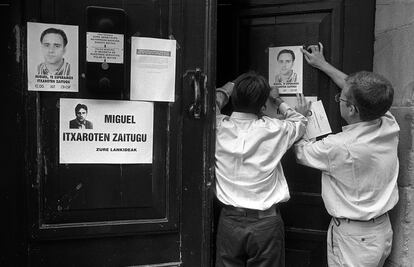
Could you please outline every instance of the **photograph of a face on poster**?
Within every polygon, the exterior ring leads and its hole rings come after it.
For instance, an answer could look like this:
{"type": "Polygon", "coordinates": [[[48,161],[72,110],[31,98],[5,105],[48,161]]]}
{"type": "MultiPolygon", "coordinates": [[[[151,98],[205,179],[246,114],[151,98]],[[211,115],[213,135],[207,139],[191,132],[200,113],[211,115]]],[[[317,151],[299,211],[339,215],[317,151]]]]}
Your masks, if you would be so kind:
{"type": "Polygon", "coordinates": [[[303,56],[300,50],[301,46],[285,46],[281,47],[269,47],[269,82],[270,86],[279,88],[279,94],[291,94],[302,93],[303,77],[303,56]]]}
{"type": "Polygon", "coordinates": [[[54,24],[35,23],[27,22],[27,55],[28,91],[34,91],[78,92],[78,26],[54,24]]]}

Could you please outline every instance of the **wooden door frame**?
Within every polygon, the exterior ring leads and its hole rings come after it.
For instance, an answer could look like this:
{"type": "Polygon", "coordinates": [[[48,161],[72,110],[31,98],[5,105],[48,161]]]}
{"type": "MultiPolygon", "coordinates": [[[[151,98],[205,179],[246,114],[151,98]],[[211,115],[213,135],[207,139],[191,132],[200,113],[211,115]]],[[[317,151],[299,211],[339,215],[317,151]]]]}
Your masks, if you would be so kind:
{"type": "MultiPolygon", "coordinates": [[[[207,83],[204,95],[204,116],[196,122],[184,114],[183,119],[183,133],[182,140],[189,140],[193,135],[193,131],[203,131],[202,138],[193,140],[183,145],[183,164],[182,206],[182,211],[187,212],[186,216],[182,216],[182,252],[183,262],[189,266],[214,266],[211,252],[213,236],[212,216],[214,180],[214,152],[215,132],[214,128],[215,118],[215,104],[216,40],[216,19],[217,7],[216,0],[194,1],[184,1],[183,11],[185,15],[182,28],[186,36],[182,36],[184,41],[183,62],[183,70],[191,70],[198,67],[207,75],[207,83]],[[202,216],[202,224],[196,231],[192,230],[194,218],[198,216],[202,216]],[[193,157],[202,157],[202,164],[184,164],[186,162],[192,162],[193,157]],[[192,19],[195,15],[203,18],[196,27],[192,19]],[[193,53],[204,54],[203,58],[192,57],[193,53]],[[197,47],[197,51],[185,49],[187,47],[197,47]],[[193,24],[189,31],[187,27],[189,23],[193,24]],[[201,168],[203,173],[196,175],[201,168]],[[199,188],[193,191],[188,188],[199,188]]],[[[183,94],[183,113],[187,113],[188,105],[192,101],[191,94],[183,94]]],[[[183,80],[182,90],[192,90],[187,81],[183,80]]]]}

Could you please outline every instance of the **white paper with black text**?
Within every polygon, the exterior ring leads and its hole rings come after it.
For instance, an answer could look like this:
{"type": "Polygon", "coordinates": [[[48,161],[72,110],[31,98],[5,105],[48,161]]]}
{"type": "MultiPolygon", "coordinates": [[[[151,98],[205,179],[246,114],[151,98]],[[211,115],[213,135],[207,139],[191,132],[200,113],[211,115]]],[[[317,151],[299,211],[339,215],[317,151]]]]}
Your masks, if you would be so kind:
{"type": "Polygon", "coordinates": [[[87,46],[86,54],[86,58],[87,62],[105,63],[111,63],[122,64],[124,60],[124,35],[122,34],[107,33],[95,32],[86,32],[86,48],[87,46]]]}
{"type": "Polygon", "coordinates": [[[153,147],[153,103],[149,102],[133,101],[99,100],[85,99],[60,98],[60,129],[59,133],[60,145],[60,163],[65,164],[75,163],[82,164],[104,163],[109,164],[123,164],[152,163],[153,147]]]}
{"type": "Polygon", "coordinates": [[[310,109],[312,114],[308,117],[308,123],[305,136],[306,139],[310,139],[314,138],[331,133],[332,132],[323,104],[321,100],[315,102],[312,102],[310,109]]]}
{"type": "Polygon", "coordinates": [[[131,71],[130,94],[130,100],[136,100],[153,101],[174,102],[175,86],[176,58],[176,40],[138,37],[131,37],[131,71]]]}

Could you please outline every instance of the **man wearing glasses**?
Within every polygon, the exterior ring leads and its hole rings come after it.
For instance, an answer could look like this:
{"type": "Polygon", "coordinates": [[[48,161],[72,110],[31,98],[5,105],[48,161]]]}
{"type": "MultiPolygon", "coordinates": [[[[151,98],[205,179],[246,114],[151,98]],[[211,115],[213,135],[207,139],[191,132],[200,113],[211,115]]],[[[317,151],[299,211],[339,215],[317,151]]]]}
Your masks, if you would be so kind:
{"type": "Polygon", "coordinates": [[[318,169],[322,171],[322,197],[326,208],[332,219],[328,229],[327,244],[328,266],[383,266],[385,260],[390,253],[393,233],[388,215],[388,211],[394,207],[399,200],[397,182],[399,165],[397,154],[399,127],[395,119],[389,111],[393,101],[393,88],[389,81],[382,76],[371,72],[362,71],[348,76],[332,66],[325,59],[323,55],[323,47],[320,43],[302,51],[307,62],[327,74],[342,90],[334,99],[339,103],[341,116],[349,124],[339,133],[330,135],[320,141],[310,140],[303,140],[294,145],[298,163],[318,169]]]}

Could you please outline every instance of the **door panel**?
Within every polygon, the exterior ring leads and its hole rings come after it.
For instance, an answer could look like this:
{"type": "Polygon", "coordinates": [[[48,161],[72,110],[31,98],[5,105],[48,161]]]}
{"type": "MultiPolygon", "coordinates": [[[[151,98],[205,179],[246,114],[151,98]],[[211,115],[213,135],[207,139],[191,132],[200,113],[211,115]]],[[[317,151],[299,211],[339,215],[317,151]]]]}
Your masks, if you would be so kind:
{"type": "MultiPolygon", "coordinates": [[[[176,166],[177,138],[172,138],[178,130],[175,122],[178,117],[177,108],[166,103],[154,103],[154,117],[157,122],[154,126],[153,164],[130,164],[126,165],[108,164],[59,164],[59,99],[63,97],[71,97],[91,99],[127,99],[123,90],[113,93],[103,93],[94,91],[85,86],[82,79],[79,92],[75,94],[63,93],[38,93],[34,96],[36,111],[28,116],[34,116],[29,120],[35,123],[34,129],[40,129],[36,132],[34,146],[40,159],[37,163],[38,175],[33,183],[38,190],[35,194],[39,196],[39,225],[34,225],[33,233],[37,237],[49,236],[58,237],[62,232],[62,238],[68,234],[72,236],[75,228],[82,236],[105,233],[123,232],[169,231],[178,229],[178,211],[175,199],[179,193],[177,185],[176,166]],[[111,224],[110,231],[107,226],[107,221],[118,222],[111,224]]],[[[140,30],[146,36],[168,38],[166,30],[171,22],[167,19],[161,20],[157,12],[168,15],[168,1],[158,2],[148,1],[150,8],[135,9],[140,6],[128,5],[124,6],[126,12],[141,17],[150,9],[148,16],[156,25],[150,23],[134,25],[129,30],[140,30]],[[142,30],[140,25],[152,25],[142,30]],[[164,25],[160,25],[159,21],[163,21],[164,25]]],[[[54,23],[63,24],[80,24],[78,17],[85,17],[86,4],[79,1],[75,8],[66,2],[55,2],[54,23]],[[78,16],[66,16],[68,9],[78,16]]],[[[79,48],[79,69],[82,77],[88,78],[85,68],[85,37],[86,26],[81,24],[79,31],[80,39],[79,48]]],[[[52,14],[46,14],[41,20],[51,20],[52,14]]],[[[129,49],[125,49],[125,63],[128,59],[129,49]]],[[[129,74],[127,76],[125,84],[129,84],[129,74]]],[[[133,32],[127,32],[127,36],[132,36],[133,32]]]]}
{"type": "Polygon", "coordinates": [[[214,52],[212,44],[214,37],[214,1],[172,1],[166,0],[152,1],[68,1],[39,0],[26,2],[27,21],[74,25],[79,25],[79,93],[27,92],[27,114],[27,172],[29,224],[31,238],[28,243],[28,261],[34,266],[137,266],[147,264],[166,264],[162,266],[205,266],[209,264],[210,208],[209,182],[211,178],[211,152],[213,113],[210,81],[202,86],[202,116],[195,120],[187,111],[194,98],[190,75],[185,75],[186,71],[200,68],[204,76],[214,78],[214,61],[206,56],[214,52]],[[175,103],[154,102],[153,164],[59,164],[59,98],[129,100],[130,62],[130,36],[177,39],[175,103]],[[126,14],[126,28],[124,52],[124,87],[114,92],[100,92],[89,87],[87,81],[89,73],[86,63],[86,39],[87,25],[86,10],[88,6],[94,6],[123,9],[126,14]]]}
{"type": "MultiPolygon", "coordinates": [[[[250,8],[242,9],[239,13],[239,47],[238,55],[240,72],[254,70],[267,77],[269,64],[268,47],[279,46],[310,45],[321,41],[324,45],[327,59],[334,62],[340,58],[341,52],[339,44],[339,38],[342,25],[340,24],[341,4],[337,2],[330,3],[294,4],[261,8],[250,8]]],[[[283,166],[291,194],[291,199],[280,206],[286,229],[286,260],[288,266],[294,263],[303,266],[320,266],[326,264],[325,249],[326,245],[325,233],[330,219],[326,212],[320,195],[321,189],[320,172],[297,164],[292,151],[288,151],[281,162],[283,166]]],[[[323,102],[333,129],[337,131],[339,122],[337,108],[333,100],[334,90],[326,77],[320,77],[319,72],[304,63],[303,76],[303,88],[305,96],[318,96],[323,102]]]]}
{"type": "MultiPolygon", "coordinates": [[[[324,45],[324,54],[328,61],[342,69],[346,72],[355,71],[368,65],[373,60],[368,51],[372,50],[372,38],[368,38],[373,33],[373,27],[365,27],[357,30],[352,18],[358,17],[360,25],[365,19],[368,25],[372,26],[371,17],[375,4],[371,1],[356,5],[354,1],[340,0],[313,1],[301,0],[295,1],[281,0],[277,1],[263,0],[250,0],[236,1],[219,1],[218,10],[218,84],[222,84],[243,72],[253,70],[268,78],[269,72],[269,61],[268,48],[276,46],[291,46],[316,44],[321,41],[324,45]],[[363,57],[357,57],[363,47],[366,53],[363,57]],[[355,49],[349,49],[352,43],[355,49]],[[352,70],[348,67],[352,61],[352,70]]],[[[291,198],[288,202],[281,205],[281,209],[286,229],[286,266],[326,266],[326,232],[330,219],[325,209],[321,196],[321,172],[316,170],[297,164],[292,150],[289,150],[282,159],[282,164],[289,187],[291,198]]],[[[340,131],[343,122],[340,117],[338,104],[334,102],[334,96],[337,91],[335,86],[326,75],[308,65],[304,59],[303,72],[303,88],[305,96],[316,96],[323,102],[333,133],[340,131]]],[[[231,112],[229,105],[224,109],[231,112]]]]}

